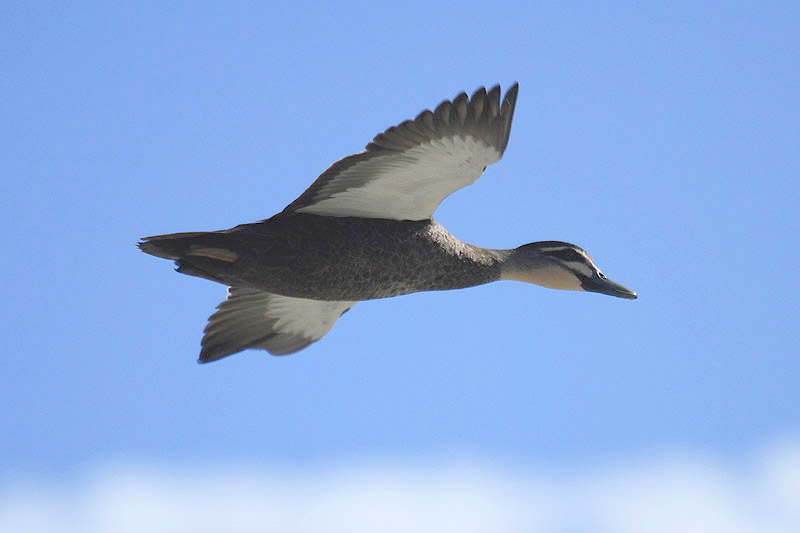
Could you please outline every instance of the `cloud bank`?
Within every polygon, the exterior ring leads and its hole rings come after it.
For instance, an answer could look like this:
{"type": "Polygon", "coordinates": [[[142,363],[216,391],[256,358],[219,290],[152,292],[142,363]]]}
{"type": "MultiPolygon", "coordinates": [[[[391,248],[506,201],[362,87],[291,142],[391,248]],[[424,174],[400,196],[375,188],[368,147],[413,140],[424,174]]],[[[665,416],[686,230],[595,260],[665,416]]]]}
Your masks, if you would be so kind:
{"type": "Polygon", "coordinates": [[[700,454],[675,453],[604,464],[569,472],[521,468],[469,458],[449,461],[410,462],[387,460],[332,465],[324,468],[290,469],[198,465],[188,468],[135,465],[106,466],[84,476],[80,481],[58,484],[27,480],[0,484],[0,531],[29,532],[217,532],[278,531],[284,533],[331,532],[560,532],[625,533],[660,532],[795,533],[800,530],[800,439],[765,448],[749,460],[732,465],[700,454]]]}

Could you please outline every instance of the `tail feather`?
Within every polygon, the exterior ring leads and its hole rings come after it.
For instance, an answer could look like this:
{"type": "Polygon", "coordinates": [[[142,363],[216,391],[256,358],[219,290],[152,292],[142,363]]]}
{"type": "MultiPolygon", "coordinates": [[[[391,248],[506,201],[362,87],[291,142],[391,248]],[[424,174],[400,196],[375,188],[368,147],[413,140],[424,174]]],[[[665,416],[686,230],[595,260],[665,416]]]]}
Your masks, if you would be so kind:
{"type": "Polygon", "coordinates": [[[225,278],[239,258],[239,254],[231,247],[236,244],[227,233],[223,232],[188,232],[146,237],[137,245],[143,252],[158,257],[172,260],[176,263],[178,272],[219,282],[226,283],[225,278]]]}
{"type": "Polygon", "coordinates": [[[201,247],[208,247],[216,240],[218,245],[220,243],[219,239],[214,238],[220,236],[220,232],[187,232],[183,233],[178,233],[146,237],[137,245],[145,253],[162,258],[176,260],[190,253],[193,248],[201,247]]]}

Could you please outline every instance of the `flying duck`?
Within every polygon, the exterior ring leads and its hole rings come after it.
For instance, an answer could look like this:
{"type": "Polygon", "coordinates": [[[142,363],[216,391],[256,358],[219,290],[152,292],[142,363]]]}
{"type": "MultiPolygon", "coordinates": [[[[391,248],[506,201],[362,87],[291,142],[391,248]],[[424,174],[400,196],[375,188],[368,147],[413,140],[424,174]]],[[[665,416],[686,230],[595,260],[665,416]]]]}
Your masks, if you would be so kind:
{"type": "Polygon", "coordinates": [[[338,160],[317,178],[308,189],[282,211],[268,219],[220,231],[179,233],[143,238],[138,247],[147,254],[175,261],[178,272],[228,285],[228,295],[207,322],[198,362],[210,362],[249,348],[263,349],[275,355],[295,353],[326,335],[344,313],[360,301],[424,291],[458,289],[510,278],[554,289],[595,292],[627,299],[638,298],[635,292],[607,278],[584,250],[573,244],[557,241],[536,242],[507,250],[481,248],[458,240],[431,217],[440,203],[453,192],[477,181],[487,166],[501,159],[508,142],[518,90],[516,82],[502,98],[499,84],[487,91],[481,87],[469,98],[465,92],[376,136],[364,151],[338,160]]]}

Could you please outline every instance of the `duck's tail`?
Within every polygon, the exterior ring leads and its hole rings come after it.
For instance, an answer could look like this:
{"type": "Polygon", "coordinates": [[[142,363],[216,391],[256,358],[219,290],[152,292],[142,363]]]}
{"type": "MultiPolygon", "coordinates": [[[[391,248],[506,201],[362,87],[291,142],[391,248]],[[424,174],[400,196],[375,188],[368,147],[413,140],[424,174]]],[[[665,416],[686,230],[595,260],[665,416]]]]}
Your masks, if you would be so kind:
{"type": "Polygon", "coordinates": [[[177,271],[185,274],[204,278],[222,283],[226,283],[224,274],[239,260],[240,256],[232,247],[233,242],[229,234],[223,230],[216,232],[188,232],[146,237],[137,245],[143,252],[157,257],[174,260],[177,266],[177,271]]]}

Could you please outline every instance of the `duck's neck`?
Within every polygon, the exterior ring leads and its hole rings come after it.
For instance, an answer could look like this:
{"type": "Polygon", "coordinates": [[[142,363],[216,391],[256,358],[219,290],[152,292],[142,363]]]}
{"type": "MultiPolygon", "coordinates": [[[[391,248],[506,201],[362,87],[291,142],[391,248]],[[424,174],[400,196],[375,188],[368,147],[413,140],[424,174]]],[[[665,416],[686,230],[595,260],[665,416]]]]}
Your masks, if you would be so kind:
{"type": "Polygon", "coordinates": [[[482,284],[505,279],[513,279],[525,281],[525,269],[524,258],[518,249],[496,249],[484,248],[461,241],[436,222],[432,220],[426,228],[426,233],[431,240],[436,243],[436,248],[443,252],[444,264],[449,265],[453,258],[459,263],[461,272],[457,284],[450,288],[460,288],[482,284]]]}
{"type": "Polygon", "coordinates": [[[507,280],[528,281],[527,277],[533,268],[535,271],[536,263],[532,264],[527,254],[523,254],[518,247],[514,249],[500,250],[489,250],[498,257],[500,272],[499,280],[507,280]]]}
{"type": "Polygon", "coordinates": [[[582,290],[576,277],[567,270],[558,266],[554,262],[547,260],[543,254],[538,253],[529,245],[510,250],[497,250],[501,257],[500,268],[500,280],[514,280],[537,285],[548,288],[560,290],[582,290]]]}

